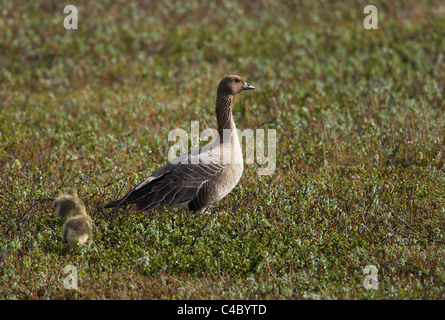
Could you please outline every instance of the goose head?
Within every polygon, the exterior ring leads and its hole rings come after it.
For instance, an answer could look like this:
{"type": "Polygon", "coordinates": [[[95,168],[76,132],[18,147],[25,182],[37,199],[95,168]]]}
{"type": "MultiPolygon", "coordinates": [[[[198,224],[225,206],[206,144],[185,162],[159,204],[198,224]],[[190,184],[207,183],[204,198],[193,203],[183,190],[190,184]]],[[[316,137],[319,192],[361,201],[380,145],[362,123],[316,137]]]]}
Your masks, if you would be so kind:
{"type": "Polygon", "coordinates": [[[236,75],[229,75],[222,79],[219,84],[218,88],[218,92],[222,94],[235,95],[239,93],[244,90],[253,90],[256,88],[255,87],[249,84],[236,75]]]}

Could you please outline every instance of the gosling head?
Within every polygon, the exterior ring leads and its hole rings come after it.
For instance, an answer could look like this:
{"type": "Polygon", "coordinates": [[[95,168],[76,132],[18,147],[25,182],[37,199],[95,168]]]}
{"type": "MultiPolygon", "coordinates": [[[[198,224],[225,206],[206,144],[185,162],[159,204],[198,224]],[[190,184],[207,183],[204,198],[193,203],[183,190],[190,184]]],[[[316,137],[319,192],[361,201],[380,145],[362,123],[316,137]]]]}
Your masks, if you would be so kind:
{"type": "Polygon", "coordinates": [[[77,197],[77,191],[74,189],[70,189],[67,193],[60,196],[55,199],[54,204],[55,212],[55,216],[59,218],[64,221],[73,216],[80,215],[86,215],[85,205],[82,200],[77,197]]]}
{"type": "Polygon", "coordinates": [[[92,237],[92,227],[93,223],[90,217],[86,215],[77,215],[70,218],[65,221],[64,226],[62,233],[62,238],[63,242],[67,242],[72,248],[76,248],[82,245],[88,241],[88,239],[92,237]]]}
{"type": "Polygon", "coordinates": [[[235,95],[239,93],[244,90],[253,90],[256,88],[255,87],[249,84],[236,75],[229,75],[221,80],[218,87],[218,93],[231,95],[235,95]]]}

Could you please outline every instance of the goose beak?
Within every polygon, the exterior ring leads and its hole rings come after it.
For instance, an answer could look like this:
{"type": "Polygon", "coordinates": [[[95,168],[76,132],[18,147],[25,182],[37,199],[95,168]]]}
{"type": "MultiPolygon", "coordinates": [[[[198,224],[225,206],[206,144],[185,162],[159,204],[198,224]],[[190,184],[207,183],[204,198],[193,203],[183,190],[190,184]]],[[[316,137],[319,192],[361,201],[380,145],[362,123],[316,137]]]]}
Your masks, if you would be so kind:
{"type": "Polygon", "coordinates": [[[244,81],[244,85],[243,90],[254,90],[255,88],[254,86],[249,84],[245,82],[244,81]]]}

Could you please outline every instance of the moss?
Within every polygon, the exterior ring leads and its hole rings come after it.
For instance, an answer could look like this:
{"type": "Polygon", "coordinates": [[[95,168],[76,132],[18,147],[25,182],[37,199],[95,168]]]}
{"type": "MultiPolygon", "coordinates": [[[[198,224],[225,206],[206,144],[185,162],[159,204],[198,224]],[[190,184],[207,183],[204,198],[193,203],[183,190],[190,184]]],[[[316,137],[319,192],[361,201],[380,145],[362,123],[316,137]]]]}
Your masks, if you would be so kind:
{"type": "Polygon", "coordinates": [[[4,299],[247,299],[444,299],[444,256],[445,205],[443,95],[445,37],[443,10],[428,1],[407,1],[404,5],[376,3],[383,21],[376,31],[362,29],[364,15],[351,0],[332,4],[307,1],[257,2],[227,1],[216,11],[213,3],[165,1],[148,5],[123,1],[86,2],[79,4],[79,31],[63,29],[63,3],[34,1],[19,6],[6,0],[0,20],[0,99],[4,111],[0,115],[0,187],[0,296],[4,299]],[[238,128],[273,128],[277,130],[277,169],[272,176],[258,177],[259,164],[247,164],[241,182],[227,197],[210,209],[214,215],[156,211],[149,215],[137,214],[129,208],[103,212],[100,207],[129,189],[167,161],[169,130],[176,128],[188,130],[190,121],[200,121],[200,129],[215,127],[213,107],[218,80],[229,73],[238,73],[258,90],[236,100],[235,117],[238,128]],[[52,216],[52,200],[62,191],[75,186],[94,221],[93,241],[86,247],[75,251],[61,243],[61,223],[52,216]],[[367,291],[363,286],[365,266],[374,264],[378,269],[379,289],[367,291]],[[79,290],[67,289],[62,285],[66,265],[78,268],[79,290]]]}

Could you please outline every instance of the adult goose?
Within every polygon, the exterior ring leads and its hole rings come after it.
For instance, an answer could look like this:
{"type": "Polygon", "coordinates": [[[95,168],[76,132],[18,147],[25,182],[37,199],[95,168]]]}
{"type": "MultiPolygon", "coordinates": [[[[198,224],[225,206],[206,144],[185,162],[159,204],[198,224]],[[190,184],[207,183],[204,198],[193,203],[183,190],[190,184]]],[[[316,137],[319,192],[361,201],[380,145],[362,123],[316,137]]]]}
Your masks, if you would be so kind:
{"type": "Polygon", "coordinates": [[[254,90],[255,87],[245,82],[238,75],[231,75],[222,79],[217,87],[216,105],[215,109],[219,136],[211,145],[195,150],[180,155],[156,171],[149,177],[140,183],[123,197],[105,205],[105,209],[135,203],[138,211],[150,211],[158,207],[164,207],[168,209],[184,209],[199,212],[205,212],[210,206],[224,197],[236,186],[240,179],[243,171],[243,157],[232,113],[233,101],[234,96],[244,90],[254,90]]]}

